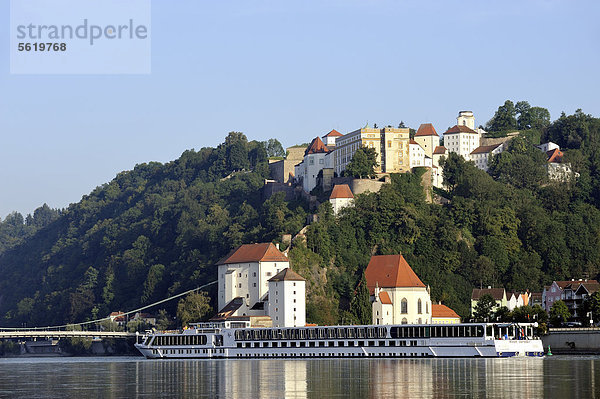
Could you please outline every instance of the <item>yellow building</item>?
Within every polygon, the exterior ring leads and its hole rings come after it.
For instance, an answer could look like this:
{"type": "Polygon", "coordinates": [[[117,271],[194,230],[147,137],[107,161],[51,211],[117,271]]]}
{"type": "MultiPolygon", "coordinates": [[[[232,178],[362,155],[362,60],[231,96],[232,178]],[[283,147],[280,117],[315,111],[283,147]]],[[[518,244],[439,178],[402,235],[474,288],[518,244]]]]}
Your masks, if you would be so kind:
{"type": "Polygon", "coordinates": [[[337,138],[334,156],[335,172],[339,175],[343,172],[357,150],[362,147],[374,148],[377,154],[377,162],[379,166],[375,168],[375,173],[400,173],[410,171],[409,146],[410,137],[408,128],[394,128],[390,126],[382,128],[372,128],[367,125],[363,128],[359,129],[337,138]]]}

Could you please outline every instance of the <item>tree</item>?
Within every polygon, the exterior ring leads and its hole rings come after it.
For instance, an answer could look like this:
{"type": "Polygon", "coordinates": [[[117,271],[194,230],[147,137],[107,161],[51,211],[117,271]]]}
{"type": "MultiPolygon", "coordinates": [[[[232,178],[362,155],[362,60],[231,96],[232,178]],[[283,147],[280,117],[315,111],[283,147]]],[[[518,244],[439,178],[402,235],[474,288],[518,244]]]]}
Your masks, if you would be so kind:
{"type": "Polygon", "coordinates": [[[513,316],[510,311],[506,306],[501,306],[495,311],[493,315],[493,319],[494,321],[503,322],[508,322],[512,320],[513,316]]]}
{"type": "Polygon", "coordinates": [[[592,312],[592,319],[596,322],[600,320],[600,291],[597,291],[587,298],[585,306],[588,310],[588,311],[592,312]]]}
{"type": "Polygon", "coordinates": [[[372,307],[370,299],[369,291],[367,287],[367,283],[366,278],[364,272],[363,272],[355,293],[350,303],[350,309],[355,319],[359,324],[363,325],[367,325],[372,323],[372,307]]]}
{"type": "Polygon", "coordinates": [[[284,157],[286,153],[285,152],[282,145],[277,139],[272,138],[267,141],[262,142],[266,151],[268,157],[284,157]]]}
{"type": "Polygon", "coordinates": [[[486,130],[493,132],[513,130],[517,130],[517,121],[516,117],[517,111],[513,102],[507,99],[504,104],[505,105],[500,106],[496,112],[493,117],[486,125],[486,130]]]}
{"type": "Polygon", "coordinates": [[[183,326],[187,326],[191,322],[198,322],[213,309],[209,306],[209,298],[205,292],[200,292],[198,293],[193,293],[189,294],[178,302],[177,309],[177,317],[183,326]]]}
{"type": "Polygon", "coordinates": [[[567,321],[571,316],[570,312],[567,306],[564,301],[558,299],[552,306],[550,310],[550,321],[553,326],[559,326],[563,323],[567,321]]]}
{"type": "Polygon", "coordinates": [[[534,317],[533,317],[535,312],[531,306],[526,305],[524,306],[518,307],[513,310],[513,321],[517,322],[530,323],[534,322],[534,317]]]}
{"type": "Polygon", "coordinates": [[[346,174],[358,178],[374,177],[375,175],[374,168],[378,166],[377,158],[377,154],[374,148],[364,147],[360,147],[354,154],[352,159],[346,168],[346,174]]]}
{"type": "Polygon", "coordinates": [[[165,309],[161,309],[160,311],[159,309],[158,316],[156,322],[156,328],[159,330],[167,330],[172,327],[173,323],[172,322],[172,318],[167,312],[165,309]]]}
{"type": "Polygon", "coordinates": [[[496,302],[492,296],[488,294],[483,294],[479,299],[474,309],[474,313],[473,315],[476,320],[484,321],[488,321],[492,318],[492,314],[493,310],[496,305],[496,302]]]}

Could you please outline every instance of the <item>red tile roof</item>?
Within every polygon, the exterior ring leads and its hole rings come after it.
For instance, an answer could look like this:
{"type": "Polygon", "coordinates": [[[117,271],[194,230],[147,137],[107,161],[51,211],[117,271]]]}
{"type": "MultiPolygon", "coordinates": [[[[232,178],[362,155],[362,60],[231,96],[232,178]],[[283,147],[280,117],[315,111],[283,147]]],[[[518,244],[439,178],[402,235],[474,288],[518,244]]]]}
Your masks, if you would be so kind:
{"type": "Polygon", "coordinates": [[[340,133],[336,130],[334,129],[329,132],[329,133],[322,137],[335,137],[342,136],[344,135],[340,133]]]}
{"type": "Polygon", "coordinates": [[[354,198],[353,194],[348,185],[346,184],[341,184],[339,185],[335,185],[329,198],[329,199],[344,198],[354,198]]]}
{"type": "Polygon", "coordinates": [[[546,153],[548,157],[548,162],[551,163],[561,163],[564,153],[557,148],[552,150],[546,152],[546,153]]]}
{"type": "Polygon", "coordinates": [[[218,262],[217,265],[226,264],[250,262],[277,262],[281,261],[285,262],[289,261],[288,258],[271,243],[257,243],[255,244],[245,244],[232,251],[218,262]]]}
{"type": "Polygon", "coordinates": [[[372,256],[365,272],[367,282],[367,286],[371,294],[373,293],[376,285],[383,288],[406,287],[426,287],[424,285],[406,261],[402,255],[382,255],[378,256],[372,256]]]}
{"type": "Polygon", "coordinates": [[[410,144],[419,145],[415,140],[411,139],[410,140],[409,142],[410,144]]]}
{"type": "Polygon", "coordinates": [[[444,134],[463,133],[468,133],[477,134],[477,132],[464,125],[455,125],[455,126],[447,130],[444,134]]]}
{"type": "Polygon", "coordinates": [[[433,153],[435,155],[445,154],[447,150],[446,149],[444,146],[436,146],[433,153]]]}
{"type": "Polygon", "coordinates": [[[307,148],[305,152],[305,156],[310,154],[321,153],[329,153],[331,150],[328,149],[323,142],[320,137],[316,137],[311,143],[311,145],[307,148]]]}
{"type": "Polygon", "coordinates": [[[435,129],[431,123],[426,123],[420,125],[415,135],[415,137],[428,136],[435,136],[439,137],[435,129]]]}
{"type": "Polygon", "coordinates": [[[470,153],[473,154],[489,153],[491,152],[495,149],[501,145],[502,144],[497,144],[493,145],[485,146],[480,146],[478,147],[470,153]]]}
{"type": "Polygon", "coordinates": [[[282,281],[306,281],[305,279],[289,268],[285,268],[270,279],[267,281],[275,281],[273,282],[282,281]]]}
{"type": "Polygon", "coordinates": [[[432,317],[435,318],[456,318],[460,319],[460,318],[457,313],[450,308],[444,305],[440,304],[432,304],[432,317]]]}
{"type": "Polygon", "coordinates": [[[379,293],[379,298],[382,304],[392,304],[392,302],[387,292],[383,291],[379,293]]]}

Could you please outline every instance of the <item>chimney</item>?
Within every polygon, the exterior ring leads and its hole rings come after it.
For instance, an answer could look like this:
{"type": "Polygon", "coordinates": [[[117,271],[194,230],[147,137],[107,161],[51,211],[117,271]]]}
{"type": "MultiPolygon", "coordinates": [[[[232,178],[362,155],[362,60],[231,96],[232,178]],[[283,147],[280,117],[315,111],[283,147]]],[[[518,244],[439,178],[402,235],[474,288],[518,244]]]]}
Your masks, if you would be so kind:
{"type": "Polygon", "coordinates": [[[275,243],[276,248],[279,250],[280,248],[280,244],[279,243],[275,243]]]}

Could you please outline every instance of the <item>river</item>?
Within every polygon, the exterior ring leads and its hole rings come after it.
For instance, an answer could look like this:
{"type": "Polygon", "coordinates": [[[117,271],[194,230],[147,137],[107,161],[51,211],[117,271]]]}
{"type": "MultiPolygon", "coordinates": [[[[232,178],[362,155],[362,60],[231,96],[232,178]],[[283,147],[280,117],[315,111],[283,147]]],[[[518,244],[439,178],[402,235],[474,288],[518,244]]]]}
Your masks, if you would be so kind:
{"type": "Polygon", "coordinates": [[[453,398],[479,397],[492,398],[583,397],[590,398],[600,395],[600,357],[553,356],[545,358],[493,359],[336,359],[287,360],[281,359],[249,360],[147,360],[137,357],[45,358],[0,358],[0,397],[21,398],[143,398],[167,397],[248,398],[316,398],[323,399],[335,397],[378,398],[453,398]]]}

